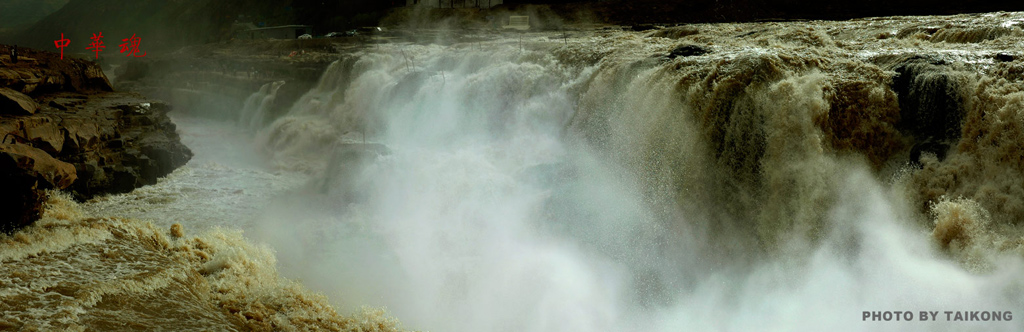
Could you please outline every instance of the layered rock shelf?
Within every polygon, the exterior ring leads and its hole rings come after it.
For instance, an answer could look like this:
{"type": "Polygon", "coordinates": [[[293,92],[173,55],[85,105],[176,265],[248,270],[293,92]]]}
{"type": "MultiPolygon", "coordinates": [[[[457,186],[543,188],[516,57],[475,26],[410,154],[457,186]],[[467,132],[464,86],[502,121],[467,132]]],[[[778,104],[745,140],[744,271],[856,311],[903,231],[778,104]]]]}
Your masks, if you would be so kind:
{"type": "Polygon", "coordinates": [[[0,63],[0,155],[0,182],[5,184],[0,196],[0,231],[9,232],[29,224],[38,218],[43,196],[42,189],[63,189],[72,192],[76,198],[84,200],[102,194],[127,192],[141,186],[156,183],[157,179],[185,164],[192,156],[191,151],[181,143],[175,127],[166,114],[172,108],[167,104],[135,93],[114,92],[109,81],[96,63],[66,56],[62,60],[59,54],[21,48],[16,63],[11,56],[10,46],[4,45],[0,63]]]}
{"type": "Polygon", "coordinates": [[[321,39],[317,40],[244,40],[189,46],[172,53],[156,53],[124,63],[113,70],[117,82],[115,86],[118,90],[138,92],[170,102],[180,110],[205,118],[237,119],[246,99],[264,85],[273,82],[285,82],[279,89],[276,100],[267,107],[272,116],[277,116],[286,113],[289,107],[304,94],[317,85],[321,75],[332,62],[342,57],[342,53],[366,47],[366,44],[346,40],[339,42],[333,40],[321,39]]]}

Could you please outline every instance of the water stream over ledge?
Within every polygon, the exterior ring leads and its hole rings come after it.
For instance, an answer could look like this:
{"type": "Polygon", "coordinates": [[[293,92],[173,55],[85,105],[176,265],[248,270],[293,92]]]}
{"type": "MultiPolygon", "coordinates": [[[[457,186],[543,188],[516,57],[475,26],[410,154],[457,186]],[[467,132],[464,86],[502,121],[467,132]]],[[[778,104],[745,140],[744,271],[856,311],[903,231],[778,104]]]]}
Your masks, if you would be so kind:
{"type": "Polygon", "coordinates": [[[695,25],[650,32],[598,31],[566,40],[544,33],[526,35],[523,41],[502,39],[453,46],[388,44],[345,55],[326,70],[318,84],[281,116],[270,120],[261,105],[281,86],[274,82],[254,94],[236,123],[177,116],[183,140],[197,154],[191,162],[154,186],[77,205],[56,197],[49,219],[20,237],[2,239],[2,296],[27,300],[23,316],[4,315],[5,324],[104,327],[106,314],[121,325],[130,318],[173,329],[348,329],[360,324],[392,329],[379,314],[347,321],[332,312],[357,312],[361,306],[384,307],[408,328],[437,331],[920,330],[1020,331],[1024,305],[1024,244],[1018,224],[1024,214],[1024,154],[1024,90],[1021,12],[942,17],[943,28],[928,30],[936,17],[884,18],[849,21],[695,25]],[[71,281],[55,271],[49,279],[26,276],[59,264],[71,247],[92,256],[77,269],[120,267],[131,282],[71,281]],[[166,312],[172,303],[186,303],[182,316],[221,312],[179,323],[110,299],[130,293],[166,312]],[[989,321],[953,321],[944,311],[989,311],[989,321]],[[913,321],[872,321],[871,312],[913,311],[913,321]],[[81,216],[109,216],[143,221],[84,221],[81,216]],[[165,234],[176,223],[199,238],[165,234]],[[27,308],[59,308],[60,319],[43,319],[51,313],[27,308]],[[937,321],[920,321],[920,311],[938,311],[937,321]],[[164,293],[179,296],[168,303],[153,299],[164,293]]]}

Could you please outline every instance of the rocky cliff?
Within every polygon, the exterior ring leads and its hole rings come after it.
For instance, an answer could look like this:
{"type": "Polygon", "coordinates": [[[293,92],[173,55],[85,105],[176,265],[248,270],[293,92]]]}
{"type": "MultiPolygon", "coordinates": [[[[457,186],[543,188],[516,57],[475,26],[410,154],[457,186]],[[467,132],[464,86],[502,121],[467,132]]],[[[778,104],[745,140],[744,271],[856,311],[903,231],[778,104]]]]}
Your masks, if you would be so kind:
{"type": "Polygon", "coordinates": [[[155,53],[151,56],[133,59],[116,68],[113,72],[116,77],[115,87],[119,90],[137,92],[169,102],[182,112],[199,117],[226,120],[240,119],[239,111],[244,109],[246,100],[268,83],[281,82],[274,101],[267,105],[268,119],[272,119],[286,112],[293,102],[317,85],[321,75],[333,61],[341,58],[343,54],[370,45],[353,39],[319,39],[315,40],[239,40],[186,47],[172,53],[155,53]]]}
{"type": "Polygon", "coordinates": [[[127,192],[144,185],[155,183],[158,178],[185,164],[193,154],[180,141],[175,127],[166,114],[171,108],[166,103],[148,99],[136,93],[114,92],[109,81],[95,62],[79,60],[66,56],[62,59],[54,53],[21,48],[17,60],[12,58],[9,46],[3,45],[4,55],[0,57],[0,149],[0,182],[6,183],[0,195],[0,231],[9,232],[29,224],[38,218],[45,188],[70,190],[79,199],[87,199],[100,194],[127,192]]]}

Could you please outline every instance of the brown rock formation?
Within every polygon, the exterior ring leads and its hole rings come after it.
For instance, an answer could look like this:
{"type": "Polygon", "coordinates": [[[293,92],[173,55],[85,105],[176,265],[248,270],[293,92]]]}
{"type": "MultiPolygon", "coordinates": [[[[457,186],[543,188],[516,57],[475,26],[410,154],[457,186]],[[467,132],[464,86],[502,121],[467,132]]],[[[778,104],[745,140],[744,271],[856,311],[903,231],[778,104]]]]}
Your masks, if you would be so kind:
{"type": "Polygon", "coordinates": [[[77,178],[76,172],[74,166],[68,163],[57,160],[42,150],[23,144],[0,144],[0,169],[8,171],[17,168],[16,172],[32,177],[38,180],[44,180],[48,187],[61,189],[66,188],[72,184],[77,178]]]}
{"type": "Polygon", "coordinates": [[[39,106],[33,99],[17,91],[8,88],[0,87],[0,112],[17,115],[32,114],[38,110],[39,106]]]}
{"type": "Polygon", "coordinates": [[[13,216],[10,220],[0,220],[0,231],[9,232],[29,224],[38,218],[44,189],[68,189],[79,199],[87,199],[99,194],[128,192],[140,186],[156,183],[157,179],[185,164],[193,154],[180,141],[174,125],[167,116],[170,106],[134,93],[113,92],[110,84],[96,63],[66,57],[62,61],[57,54],[21,48],[22,58],[14,64],[6,57],[0,58],[0,110],[0,138],[0,183],[6,184],[0,192],[0,215],[13,216]]]}
{"type": "Polygon", "coordinates": [[[5,179],[5,189],[0,192],[0,209],[7,219],[7,223],[0,223],[0,231],[9,232],[17,228],[28,225],[40,216],[42,204],[45,197],[40,190],[53,188],[60,189],[67,188],[77,179],[75,167],[68,163],[57,160],[42,150],[23,144],[0,144],[0,178],[5,179]]]}

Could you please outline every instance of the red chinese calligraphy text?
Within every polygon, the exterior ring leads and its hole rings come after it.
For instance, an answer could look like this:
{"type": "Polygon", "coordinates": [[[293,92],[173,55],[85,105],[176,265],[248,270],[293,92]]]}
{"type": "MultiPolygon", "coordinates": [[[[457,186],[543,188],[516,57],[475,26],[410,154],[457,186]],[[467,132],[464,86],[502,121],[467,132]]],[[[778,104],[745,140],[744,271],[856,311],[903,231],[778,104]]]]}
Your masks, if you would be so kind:
{"type": "Polygon", "coordinates": [[[57,40],[54,41],[56,47],[60,49],[61,53],[61,59],[63,59],[63,49],[69,45],[70,41],[69,39],[64,38],[64,34],[62,32],[61,34],[61,39],[57,40]]]}
{"type": "Polygon", "coordinates": [[[138,37],[134,33],[131,38],[121,40],[127,43],[120,44],[121,50],[120,52],[123,53],[128,52],[127,56],[143,57],[147,54],[144,52],[140,55],[138,55],[139,51],[139,45],[142,39],[138,37]]]}
{"type": "Polygon", "coordinates": [[[99,39],[103,38],[102,32],[101,31],[98,35],[93,33],[93,37],[90,38],[94,41],[87,47],[87,50],[93,50],[96,55],[96,59],[98,59],[98,53],[104,49],[103,42],[99,39]]]}

